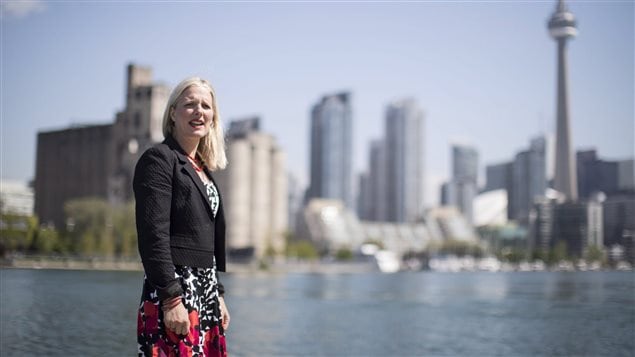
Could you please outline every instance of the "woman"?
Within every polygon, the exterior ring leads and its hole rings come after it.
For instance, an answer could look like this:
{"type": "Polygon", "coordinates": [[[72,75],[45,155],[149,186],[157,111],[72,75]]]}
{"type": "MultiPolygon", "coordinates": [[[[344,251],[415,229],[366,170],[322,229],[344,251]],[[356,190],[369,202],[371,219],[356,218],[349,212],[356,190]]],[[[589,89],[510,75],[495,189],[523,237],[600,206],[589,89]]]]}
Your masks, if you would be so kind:
{"type": "Polygon", "coordinates": [[[138,317],[138,336],[139,356],[226,356],[225,333],[229,325],[230,316],[223,298],[224,289],[218,280],[217,271],[225,271],[225,222],[221,198],[210,171],[224,168],[227,164],[222,126],[217,108],[215,92],[207,81],[196,77],[183,80],[171,93],[163,118],[164,141],[146,151],[138,161],[133,182],[136,205],[136,221],[140,254],[145,272],[142,297],[138,317]]]}

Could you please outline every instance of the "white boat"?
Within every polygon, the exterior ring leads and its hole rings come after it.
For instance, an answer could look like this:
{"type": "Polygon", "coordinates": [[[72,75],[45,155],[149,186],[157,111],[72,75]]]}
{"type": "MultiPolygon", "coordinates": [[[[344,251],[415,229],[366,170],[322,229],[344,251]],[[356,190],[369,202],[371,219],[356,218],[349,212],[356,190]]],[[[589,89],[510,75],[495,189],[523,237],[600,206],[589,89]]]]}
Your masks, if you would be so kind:
{"type": "Polygon", "coordinates": [[[380,271],[386,273],[392,273],[396,272],[400,270],[400,260],[397,254],[391,251],[383,250],[378,250],[374,255],[377,265],[380,271]]]}

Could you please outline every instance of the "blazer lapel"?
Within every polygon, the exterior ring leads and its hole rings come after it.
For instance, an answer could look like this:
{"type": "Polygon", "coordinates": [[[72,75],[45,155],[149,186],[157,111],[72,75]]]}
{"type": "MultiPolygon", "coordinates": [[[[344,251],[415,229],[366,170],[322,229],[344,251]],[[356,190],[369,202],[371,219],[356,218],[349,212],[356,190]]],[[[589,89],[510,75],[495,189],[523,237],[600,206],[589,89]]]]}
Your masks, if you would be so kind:
{"type": "Polygon", "coordinates": [[[181,166],[180,171],[184,172],[188,175],[199,192],[200,193],[208,212],[211,218],[213,218],[213,213],[207,197],[206,189],[203,184],[202,181],[185,155],[177,149],[176,152],[180,166],[181,166]]]}

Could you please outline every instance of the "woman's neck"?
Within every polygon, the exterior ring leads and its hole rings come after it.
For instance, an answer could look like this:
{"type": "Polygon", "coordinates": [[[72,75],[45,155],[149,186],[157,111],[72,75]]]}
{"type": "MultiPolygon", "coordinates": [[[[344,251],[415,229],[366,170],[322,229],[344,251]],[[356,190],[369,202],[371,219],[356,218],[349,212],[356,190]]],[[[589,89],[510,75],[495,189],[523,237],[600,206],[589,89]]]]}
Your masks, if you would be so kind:
{"type": "Polygon", "coordinates": [[[189,138],[176,135],[173,135],[175,139],[188,156],[195,158],[200,138],[189,138]]]}

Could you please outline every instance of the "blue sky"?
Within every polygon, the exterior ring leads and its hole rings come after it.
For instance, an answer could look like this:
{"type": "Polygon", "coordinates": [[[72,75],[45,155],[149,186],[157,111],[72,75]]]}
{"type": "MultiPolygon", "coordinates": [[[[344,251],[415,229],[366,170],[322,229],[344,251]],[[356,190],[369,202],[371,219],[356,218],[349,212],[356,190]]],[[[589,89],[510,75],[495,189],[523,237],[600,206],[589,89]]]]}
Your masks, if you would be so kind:
{"type": "MultiPolygon", "coordinates": [[[[74,1],[21,3],[3,0],[1,26],[1,161],[2,179],[33,179],[37,131],[67,127],[75,123],[112,123],[115,113],[124,108],[125,66],[130,62],[153,67],[155,80],[173,86],[186,76],[197,75],[210,79],[218,92],[221,115],[226,120],[260,114],[264,130],[273,134],[288,155],[288,167],[305,185],[308,179],[309,111],[322,95],[349,89],[353,95],[354,139],[354,165],[357,172],[366,168],[369,141],[384,134],[384,109],[390,101],[413,96],[425,112],[426,201],[430,204],[438,202],[438,184],[449,176],[451,142],[469,143],[478,149],[482,174],[485,165],[511,160],[515,153],[526,148],[531,137],[555,130],[556,43],[547,35],[546,22],[555,7],[555,1],[320,2],[80,2],[74,1]]],[[[568,1],[568,6],[578,20],[579,36],[569,43],[570,93],[573,141],[575,148],[597,148],[604,159],[622,159],[634,156],[634,56],[635,50],[633,1],[568,1]]]]}

